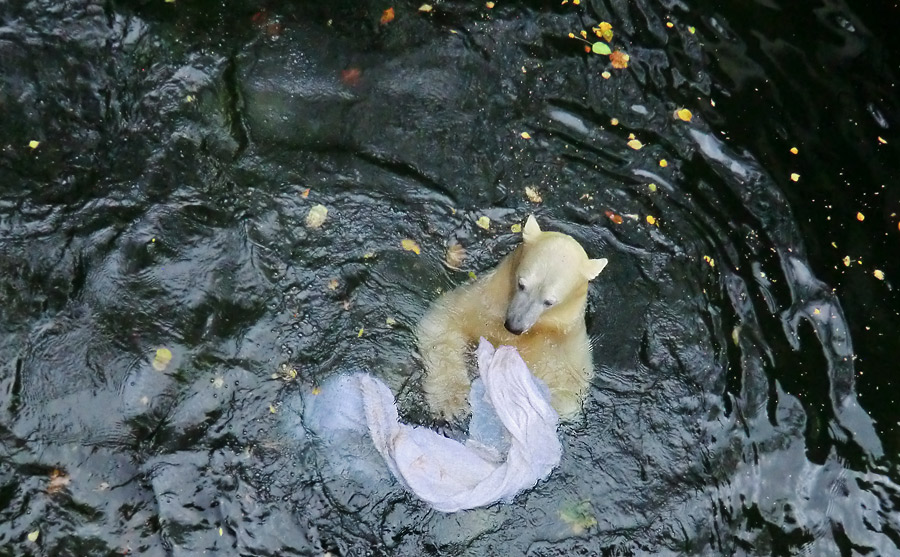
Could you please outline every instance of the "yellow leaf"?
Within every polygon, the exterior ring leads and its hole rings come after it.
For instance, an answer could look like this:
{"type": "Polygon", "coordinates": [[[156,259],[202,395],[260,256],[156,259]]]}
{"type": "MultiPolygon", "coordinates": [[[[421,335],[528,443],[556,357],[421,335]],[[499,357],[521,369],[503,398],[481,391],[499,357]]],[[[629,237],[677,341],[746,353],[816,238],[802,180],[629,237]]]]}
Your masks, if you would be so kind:
{"type": "Polygon", "coordinates": [[[601,74],[601,78],[602,77],[605,79],[610,79],[611,75],[611,73],[607,71],[603,71],[601,74]]]}
{"type": "Polygon", "coordinates": [[[845,256],[842,260],[842,261],[844,265],[849,267],[851,264],[851,259],[848,257],[850,256],[845,256]]]}
{"type": "Polygon", "coordinates": [[[219,526],[218,533],[220,537],[223,536],[223,528],[219,526]]]}
{"type": "Polygon", "coordinates": [[[799,181],[800,175],[796,173],[791,173],[790,178],[791,180],[795,182],[799,181]]]}
{"type": "Polygon", "coordinates": [[[275,414],[277,411],[275,407],[275,406],[270,404],[269,408],[269,412],[273,414],[275,414]]]}
{"type": "Polygon", "coordinates": [[[878,135],[877,140],[882,144],[887,144],[887,141],[881,137],[879,136],[878,135]]]}
{"type": "Polygon", "coordinates": [[[489,217],[485,216],[480,216],[476,222],[476,225],[486,230],[489,230],[490,226],[490,221],[489,217]]]}
{"type": "Polygon", "coordinates": [[[364,332],[364,328],[360,328],[358,333],[357,337],[360,338],[362,337],[364,332]]]}
{"type": "Polygon", "coordinates": [[[814,315],[817,315],[821,314],[821,310],[818,308],[814,308],[814,315]]]}
{"type": "Polygon", "coordinates": [[[313,387],[312,391],[311,391],[313,395],[317,395],[321,394],[321,389],[317,386],[315,387],[313,387]]]}
{"type": "Polygon", "coordinates": [[[691,34],[695,34],[696,30],[694,26],[689,26],[688,29],[691,34]]]}
{"type": "Polygon", "coordinates": [[[28,145],[29,145],[30,148],[35,149],[40,145],[40,142],[35,140],[31,140],[28,145]]]}
{"type": "Polygon", "coordinates": [[[39,530],[36,530],[31,532],[27,535],[27,539],[31,542],[36,542],[39,536],[40,532],[39,530]]]}
{"type": "Polygon", "coordinates": [[[739,336],[741,328],[742,327],[738,325],[733,328],[732,334],[732,338],[733,342],[736,346],[739,345],[739,336]]]}
{"type": "Polygon", "coordinates": [[[619,120],[616,118],[612,118],[610,121],[611,125],[616,126],[619,124],[619,120]]]}
{"type": "Polygon", "coordinates": [[[856,216],[857,220],[862,222],[863,220],[864,222],[865,216],[860,212],[858,212],[856,216]]]}
{"type": "Polygon", "coordinates": [[[418,255],[421,251],[419,246],[414,240],[410,239],[402,239],[401,244],[402,248],[407,251],[411,251],[418,255]]]}
{"type": "Polygon", "coordinates": [[[666,23],[667,28],[673,28],[674,26],[673,22],[670,21],[666,23]]]}
{"type": "Polygon", "coordinates": [[[158,371],[162,371],[166,369],[172,359],[172,353],[169,349],[165,348],[159,348],[156,352],[152,364],[153,368],[158,371]]]}
{"type": "Polygon", "coordinates": [[[704,255],[704,259],[710,266],[714,268],[715,267],[715,263],[714,259],[709,256],[704,255]]]}
{"type": "Polygon", "coordinates": [[[689,109],[683,108],[676,111],[676,117],[683,121],[687,122],[691,121],[692,117],[692,113],[689,109]]]}
{"type": "Polygon", "coordinates": [[[335,290],[337,289],[339,285],[339,281],[337,279],[333,279],[329,281],[328,285],[328,289],[331,290],[335,290]]]}
{"type": "Polygon", "coordinates": [[[527,132],[523,132],[520,134],[523,139],[531,139],[531,137],[529,133],[527,132]]]}
{"type": "Polygon", "coordinates": [[[648,184],[648,187],[651,192],[655,192],[657,191],[657,187],[655,183],[652,183],[648,184]]]}
{"type": "Polygon", "coordinates": [[[392,327],[397,324],[397,322],[394,318],[390,317],[387,317],[386,320],[386,325],[392,327]]]}
{"type": "Polygon", "coordinates": [[[492,9],[495,7],[495,3],[491,1],[489,1],[485,4],[488,9],[492,9]]]}
{"type": "Polygon", "coordinates": [[[796,147],[792,147],[790,150],[791,153],[796,155],[797,153],[798,155],[798,149],[796,147]]]}
{"type": "Polygon", "coordinates": [[[656,224],[656,220],[654,216],[648,215],[646,218],[647,222],[652,225],[656,224]]]}
{"type": "Polygon", "coordinates": [[[468,275],[471,280],[475,280],[477,279],[477,275],[472,271],[470,271],[469,270],[468,275]]]}
{"type": "Polygon", "coordinates": [[[524,191],[526,196],[528,200],[534,203],[542,203],[542,198],[536,189],[530,186],[526,186],[524,191]]]}
{"type": "Polygon", "coordinates": [[[323,225],[328,213],[328,209],[323,205],[317,204],[310,209],[305,220],[306,226],[311,229],[318,229],[323,225]]]}
{"type": "Polygon", "coordinates": [[[876,269],[873,273],[874,276],[879,280],[884,280],[884,275],[883,271],[876,269]]]}
{"type": "Polygon", "coordinates": [[[661,159],[659,162],[659,166],[664,168],[668,166],[668,163],[666,159],[661,159]]]}
{"type": "Polygon", "coordinates": [[[522,229],[522,225],[517,223],[512,225],[511,224],[510,230],[511,232],[516,234],[521,233],[522,229]]]}
{"type": "Polygon", "coordinates": [[[429,4],[422,4],[418,9],[418,11],[426,13],[428,13],[432,12],[433,8],[433,6],[429,4]]]}
{"type": "Polygon", "coordinates": [[[629,147],[635,150],[640,150],[643,146],[643,145],[640,141],[636,139],[633,139],[627,142],[627,144],[629,147]]]}

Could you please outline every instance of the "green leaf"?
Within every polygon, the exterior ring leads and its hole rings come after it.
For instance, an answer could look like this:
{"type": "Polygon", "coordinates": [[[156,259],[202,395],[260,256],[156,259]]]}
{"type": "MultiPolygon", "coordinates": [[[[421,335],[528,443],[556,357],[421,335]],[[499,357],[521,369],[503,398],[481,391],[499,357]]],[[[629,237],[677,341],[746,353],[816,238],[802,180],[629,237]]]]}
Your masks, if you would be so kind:
{"type": "Polygon", "coordinates": [[[603,42],[599,41],[592,44],[592,50],[595,54],[606,55],[612,54],[609,45],[603,42]]]}

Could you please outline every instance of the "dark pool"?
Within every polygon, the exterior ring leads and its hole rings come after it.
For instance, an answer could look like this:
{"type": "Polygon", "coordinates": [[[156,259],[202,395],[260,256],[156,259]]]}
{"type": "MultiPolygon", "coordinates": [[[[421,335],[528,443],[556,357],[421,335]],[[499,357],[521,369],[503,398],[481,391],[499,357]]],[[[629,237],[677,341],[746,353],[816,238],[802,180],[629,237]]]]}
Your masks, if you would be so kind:
{"type": "Polygon", "coordinates": [[[900,413],[897,402],[900,211],[897,5],[841,2],[626,0],[567,2],[321,2],[33,0],[0,4],[0,555],[900,555],[900,413]],[[569,233],[610,265],[590,288],[588,320],[597,372],[582,420],[562,428],[562,464],[547,480],[508,503],[450,515],[432,511],[389,477],[353,465],[353,455],[324,454],[302,424],[302,400],[331,375],[361,368],[379,376],[398,394],[404,419],[428,425],[412,328],[438,294],[492,268],[519,240],[509,228],[533,212],[544,227],[569,233]],[[603,22],[612,24],[611,48],[629,54],[627,68],[613,68],[609,57],[586,52],[578,37],[603,22]],[[457,271],[444,263],[451,244],[466,252],[457,271]],[[319,227],[307,215],[328,209],[319,227]]]}

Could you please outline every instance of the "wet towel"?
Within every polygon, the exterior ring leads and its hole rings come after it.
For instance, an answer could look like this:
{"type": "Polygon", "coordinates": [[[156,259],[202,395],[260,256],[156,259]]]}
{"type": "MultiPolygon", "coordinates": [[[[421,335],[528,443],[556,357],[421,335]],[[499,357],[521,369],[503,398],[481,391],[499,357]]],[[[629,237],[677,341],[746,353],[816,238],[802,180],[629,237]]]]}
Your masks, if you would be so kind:
{"type": "Polygon", "coordinates": [[[342,431],[366,431],[394,477],[409,490],[438,511],[451,512],[483,506],[502,500],[510,500],[518,493],[533,486],[548,475],[560,461],[561,447],[557,434],[558,416],[550,404],[549,392],[544,384],[533,376],[516,350],[508,345],[496,349],[483,338],[476,350],[480,377],[474,381],[470,396],[473,412],[470,424],[470,437],[464,443],[447,438],[427,428],[400,423],[393,395],[387,385],[365,373],[338,376],[325,384],[304,413],[307,426],[322,437],[329,438],[342,431]]]}

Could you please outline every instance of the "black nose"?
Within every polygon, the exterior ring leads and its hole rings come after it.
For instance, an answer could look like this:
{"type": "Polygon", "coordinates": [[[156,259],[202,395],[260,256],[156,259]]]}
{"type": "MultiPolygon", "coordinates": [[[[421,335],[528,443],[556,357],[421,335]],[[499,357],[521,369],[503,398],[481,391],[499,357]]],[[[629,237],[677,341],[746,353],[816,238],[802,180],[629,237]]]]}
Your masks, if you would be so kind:
{"type": "Polygon", "coordinates": [[[511,333],[517,335],[518,335],[522,334],[523,330],[521,328],[517,328],[511,325],[510,321],[511,320],[507,319],[504,324],[505,328],[511,333]]]}

